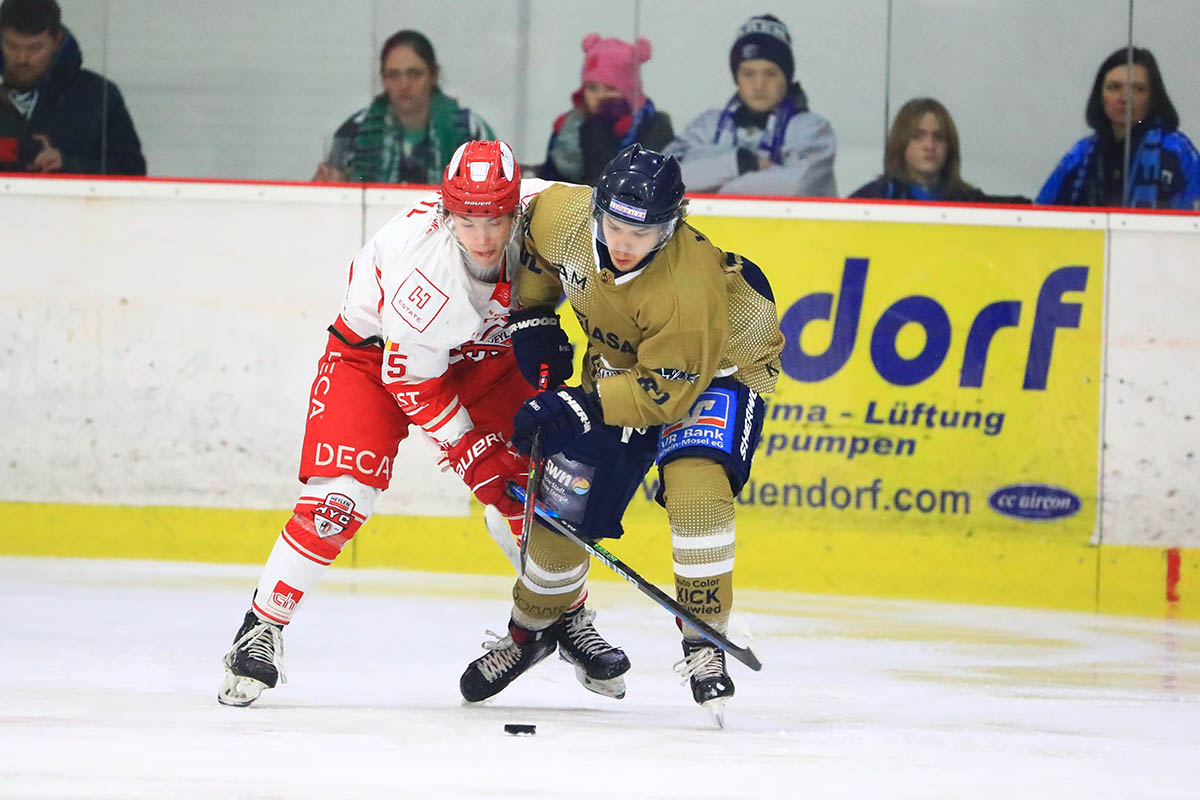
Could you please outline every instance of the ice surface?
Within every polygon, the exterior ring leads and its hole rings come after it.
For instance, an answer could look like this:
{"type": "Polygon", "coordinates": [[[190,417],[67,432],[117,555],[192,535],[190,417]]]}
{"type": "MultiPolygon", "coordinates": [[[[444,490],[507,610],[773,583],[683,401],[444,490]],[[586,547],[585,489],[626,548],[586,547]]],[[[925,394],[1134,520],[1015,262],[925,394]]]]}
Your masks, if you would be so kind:
{"type": "Polygon", "coordinates": [[[659,608],[624,583],[596,583],[591,596],[599,630],[627,651],[633,664],[624,701],[588,694],[557,656],[544,662],[487,704],[466,707],[457,693],[458,675],[481,650],[485,627],[500,631],[507,619],[510,580],[381,571],[331,570],[285,633],[288,682],[244,710],[217,705],[220,663],[246,608],[259,568],[141,562],[0,558],[0,797],[5,798],[855,798],[1200,798],[1200,625],[1176,621],[745,591],[738,593],[740,620],[753,631],[762,673],[729,662],[738,689],[719,731],[670,669],[681,654],[674,622],[659,608]],[[502,731],[509,722],[537,724],[536,736],[512,737],[502,731]]]}

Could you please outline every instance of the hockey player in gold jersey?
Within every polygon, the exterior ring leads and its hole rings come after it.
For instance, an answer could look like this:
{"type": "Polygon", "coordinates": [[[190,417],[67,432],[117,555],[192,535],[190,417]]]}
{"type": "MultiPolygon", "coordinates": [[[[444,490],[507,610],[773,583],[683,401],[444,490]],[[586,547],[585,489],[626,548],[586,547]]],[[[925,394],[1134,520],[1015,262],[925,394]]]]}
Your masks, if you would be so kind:
{"type": "MultiPolygon", "coordinates": [[[[716,630],[725,632],[731,609],[735,539],[734,498],[749,477],[751,461],[761,431],[764,394],[774,391],[783,341],[771,289],[760,268],[741,256],[719,250],[685,220],[684,188],[677,161],[632,144],[606,166],[595,186],[550,186],[531,202],[525,221],[523,262],[509,328],[521,372],[535,385],[543,364],[549,367],[552,388],[527,401],[514,418],[514,444],[525,453],[539,430],[546,462],[538,500],[592,539],[622,535],[622,515],[653,463],[660,467],[659,502],[665,505],[670,523],[677,599],[716,630]],[[588,339],[581,386],[560,385],[572,375],[571,351],[554,309],[564,292],[588,339]]],[[[465,698],[474,702],[491,696],[556,648],[547,628],[586,597],[587,552],[565,538],[536,523],[529,535],[527,568],[516,584],[509,633],[469,666],[459,684],[465,698]]],[[[676,667],[691,683],[694,699],[717,713],[734,691],[722,652],[683,624],[683,659],[676,667]]],[[[563,652],[613,697],[623,696],[628,660],[617,648],[596,646],[595,652],[563,652]]]]}

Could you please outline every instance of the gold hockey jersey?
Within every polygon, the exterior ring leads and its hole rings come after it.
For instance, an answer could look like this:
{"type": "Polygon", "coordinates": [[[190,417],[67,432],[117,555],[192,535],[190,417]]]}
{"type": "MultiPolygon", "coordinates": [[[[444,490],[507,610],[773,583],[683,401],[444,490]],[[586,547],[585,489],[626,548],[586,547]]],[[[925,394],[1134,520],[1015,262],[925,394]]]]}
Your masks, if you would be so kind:
{"type": "Polygon", "coordinates": [[[642,428],[672,422],[685,416],[696,399],[715,377],[728,376],[762,395],[773,391],[778,377],[783,340],[773,299],[761,273],[742,275],[743,258],[720,250],[689,224],[681,223],[651,261],[639,270],[624,275],[601,267],[591,231],[592,189],[586,186],[554,185],[534,197],[526,212],[521,273],[517,291],[519,307],[555,306],[564,291],[589,341],[584,361],[584,387],[598,390],[605,424],[642,428]]]}

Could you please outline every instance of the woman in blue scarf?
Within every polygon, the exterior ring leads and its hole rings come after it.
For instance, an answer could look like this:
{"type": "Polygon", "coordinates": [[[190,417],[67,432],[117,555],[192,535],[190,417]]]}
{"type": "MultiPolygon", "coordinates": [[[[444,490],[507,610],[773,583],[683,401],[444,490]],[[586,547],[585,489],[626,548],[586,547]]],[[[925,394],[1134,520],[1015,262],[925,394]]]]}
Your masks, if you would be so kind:
{"type": "Polygon", "coordinates": [[[1150,208],[1200,209],[1200,155],[1190,140],[1178,129],[1179,117],[1167,93],[1157,62],[1150,51],[1142,48],[1120,49],[1111,54],[1098,70],[1086,110],[1086,122],[1096,132],[1078,142],[1063,158],[1040,191],[1036,202],[1040,204],[1150,208]],[[1125,164],[1126,117],[1132,125],[1129,134],[1129,170],[1125,164]]]}

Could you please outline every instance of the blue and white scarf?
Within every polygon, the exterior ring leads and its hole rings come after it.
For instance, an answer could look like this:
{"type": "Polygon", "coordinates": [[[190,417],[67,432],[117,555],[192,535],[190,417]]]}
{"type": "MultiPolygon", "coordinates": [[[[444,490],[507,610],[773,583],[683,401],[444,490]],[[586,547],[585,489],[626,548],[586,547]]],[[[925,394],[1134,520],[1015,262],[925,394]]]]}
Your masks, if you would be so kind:
{"type": "MultiPolygon", "coordinates": [[[[787,126],[791,119],[798,113],[807,110],[807,105],[802,99],[798,105],[796,95],[789,93],[769,114],[766,125],[757,148],[766,154],[773,163],[781,165],[783,147],[787,126]]],[[[721,112],[712,143],[717,144],[726,128],[730,130],[734,146],[738,145],[738,130],[735,118],[736,112],[744,105],[736,92],[721,112]]]]}
{"type": "MultiPolygon", "coordinates": [[[[1144,124],[1144,133],[1131,158],[1125,201],[1128,207],[1143,208],[1158,208],[1161,171],[1163,128],[1156,118],[1144,124]]],[[[1099,151],[1099,135],[1089,140],[1079,167],[1075,173],[1067,203],[1071,205],[1103,205],[1104,172],[1106,168],[1099,151]]]]}

